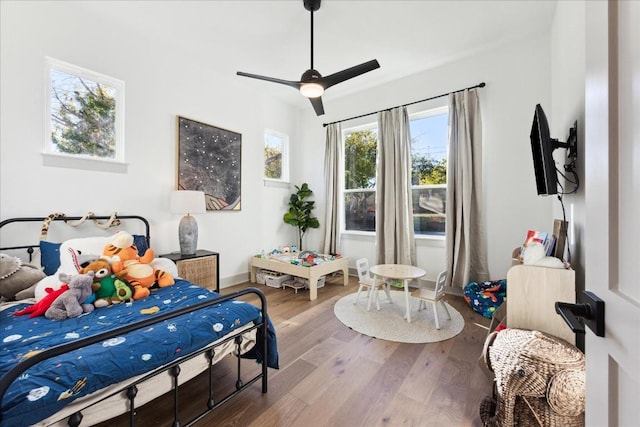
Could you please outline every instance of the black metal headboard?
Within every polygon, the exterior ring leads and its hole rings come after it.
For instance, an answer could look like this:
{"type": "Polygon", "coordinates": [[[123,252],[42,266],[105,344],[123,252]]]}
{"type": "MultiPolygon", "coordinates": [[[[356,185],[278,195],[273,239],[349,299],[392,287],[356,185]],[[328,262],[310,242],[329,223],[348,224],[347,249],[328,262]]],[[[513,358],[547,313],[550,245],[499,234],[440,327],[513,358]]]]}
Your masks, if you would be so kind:
{"type": "MultiPolygon", "coordinates": [[[[51,215],[47,217],[21,217],[5,219],[0,222],[0,230],[11,224],[15,224],[31,222],[35,222],[44,223],[45,220],[56,221],[63,221],[66,223],[73,221],[91,220],[95,222],[100,221],[137,220],[144,224],[145,232],[147,243],[150,248],[150,226],[148,220],[142,216],[134,215],[121,215],[115,214],[107,216],[98,216],[91,213],[83,217],[77,216],[67,216],[63,214],[51,215]]],[[[25,249],[29,255],[29,260],[31,262],[34,249],[39,248],[40,242],[38,242],[14,246],[0,246],[0,251],[15,250],[25,249]]]]}

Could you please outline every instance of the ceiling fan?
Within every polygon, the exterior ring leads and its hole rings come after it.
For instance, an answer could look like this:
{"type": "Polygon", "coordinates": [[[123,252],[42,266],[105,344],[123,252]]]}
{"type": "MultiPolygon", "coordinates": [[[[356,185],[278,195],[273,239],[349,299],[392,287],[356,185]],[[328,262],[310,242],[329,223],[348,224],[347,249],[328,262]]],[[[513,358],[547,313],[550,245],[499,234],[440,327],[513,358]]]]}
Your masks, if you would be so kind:
{"type": "Polygon", "coordinates": [[[376,59],[343,70],[324,77],[314,68],[313,55],[313,13],[319,9],[321,0],[303,0],[305,9],[309,10],[311,14],[311,67],[303,73],[299,81],[293,81],[252,74],[238,71],[237,75],[263,80],[286,85],[299,90],[304,96],[308,97],[317,115],[319,116],[325,114],[321,97],[325,90],[332,86],[373,70],[381,67],[376,59]]]}

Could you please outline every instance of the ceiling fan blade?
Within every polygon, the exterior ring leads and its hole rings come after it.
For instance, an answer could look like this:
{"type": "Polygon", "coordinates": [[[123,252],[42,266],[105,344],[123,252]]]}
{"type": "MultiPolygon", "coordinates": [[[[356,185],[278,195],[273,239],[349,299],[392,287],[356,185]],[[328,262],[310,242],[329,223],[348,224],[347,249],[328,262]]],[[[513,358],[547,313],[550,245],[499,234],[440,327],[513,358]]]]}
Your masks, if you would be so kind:
{"type": "Polygon", "coordinates": [[[317,115],[319,116],[324,114],[324,110],[322,101],[321,97],[317,97],[315,98],[309,98],[310,101],[317,115]]]}
{"type": "Polygon", "coordinates": [[[327,76],[323,78],[325,89],[326,89],[334,85],[381,67],[376,59],[369,61],[352,67],[335,73],[327,76]]]}
{"type": "Polygon", "coordinates": [[[297,81],[292,81],[275,78],[264,76],[237,71],[237,75],[257,79],[277,83],[289,86],[299,90],[301,83],[297,81]]]}

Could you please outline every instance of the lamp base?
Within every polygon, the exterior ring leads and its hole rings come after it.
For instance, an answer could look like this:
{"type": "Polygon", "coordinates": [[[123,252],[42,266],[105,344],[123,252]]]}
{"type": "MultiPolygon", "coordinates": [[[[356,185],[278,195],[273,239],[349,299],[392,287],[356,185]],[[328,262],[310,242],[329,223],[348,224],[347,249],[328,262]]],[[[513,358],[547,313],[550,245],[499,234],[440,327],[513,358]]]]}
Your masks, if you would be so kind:
{"type": "Polygon", "coordinates": [[[190,215],[186,215],[181,220],[179,224],[179,238],[180,250],[182,255],[193,255],[196,253],[198,236],[198,228],[196,219],[190,215]]]}

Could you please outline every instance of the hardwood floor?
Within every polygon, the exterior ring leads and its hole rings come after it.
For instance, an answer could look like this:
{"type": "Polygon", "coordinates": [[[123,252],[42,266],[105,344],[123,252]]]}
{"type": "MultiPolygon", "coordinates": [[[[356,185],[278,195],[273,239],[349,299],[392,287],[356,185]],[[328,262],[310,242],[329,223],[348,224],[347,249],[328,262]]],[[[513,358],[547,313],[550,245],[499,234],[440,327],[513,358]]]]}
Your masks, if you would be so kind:
{"type": "MultiPolygon", "coordinates": [[[[267,295],[269,313],[277,331],[280,370],[269,369],[268,393],[262,394],[258,382],[200,421],[197,426],[304,426],[481,426],[479,404],[483,397],[491,393],[491,382],[481,369],[478,362],[490,320],[472,311],[461,297],[448,296],[446,300],[462,314],[465,320],[464,330],[453,339],[431,344],[406,344],[384,341],[359,334],[344,326],[333,314],[333,306],[340,297],[356,291],[357,278],[351,278],[349,287],[342,286],[342,276],[327,277],[327,284],[319,291],[317,301],[308,301],[308,291],[282,290],[255,284],[267,295]]],[[[139,409],[136,426],[170,425],[172,418],[172,396],[165,396],[139,409]]],[[[187,420],[195,407],[206,402],[207,375],[193,379],[181,387],[180,394],[188,402],[181,407],[181,417],[187,420]]],[[[217,393],[234,385],[235,360],[228,358],[216,366],[217,393]]],[[[254,361],[243,361],[243,370],[254,371],[259,368],[254,361]]],[[[125,424],[127,419],[120,418],[103,424],[109,426],[125,424]]],[[[224,294],[253,284],[247,283],[222,290],[224,294]]]]}

